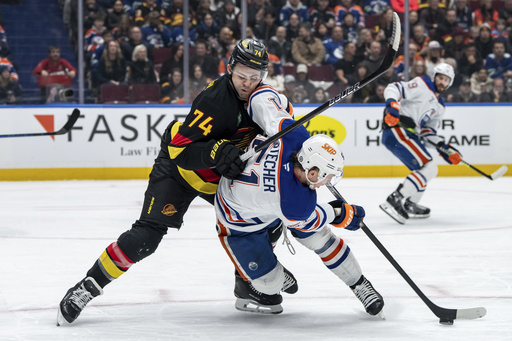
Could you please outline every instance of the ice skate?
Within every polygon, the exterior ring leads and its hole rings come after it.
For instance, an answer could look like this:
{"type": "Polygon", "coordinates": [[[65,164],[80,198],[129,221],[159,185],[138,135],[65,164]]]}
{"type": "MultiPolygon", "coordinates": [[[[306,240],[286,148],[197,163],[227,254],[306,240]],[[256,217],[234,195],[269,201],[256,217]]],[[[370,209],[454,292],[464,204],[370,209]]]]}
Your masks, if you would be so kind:
{"type": "Polygon", "coordinates": [[[292,273],[287,270],[285,267],[284,270],[285,280],[283,286],[282,291],[287,293],[290,294],[295,294],[298,290],[298,285],[296,280],[292,273]]]}
{"type": "Polygon", "coordinates": [[[282,297],[280,294],[270,295],[265,294],[258,291],[252,286],[250,282],[245,281],[237,272],[235,275],[235,286],[234,293],[237,298],[235,305],[236,309],[249,312],[267,314],[277,314],[282,313],[283,309],[281,305],[282,301],[282,297]]]}
{"type": "Polygon", "coordinates": [[[356,284],[350,287],[356,296],[363,304],[367,313],[374,316],[378,315],[383,318],[382,312],[384,305],[384,301],[381,295],[375,290],[370,282],[362,275],[356,284]]]}
{"type": "Polygon", "coordinates": [[[57,320],[57,326],[71,323],[76,320],[86,305],[95,297],[103,294],[103,290],[92,277],[87,277],[68,290],[68,291],[62,300],[59,305],[57,320]]]}
{"type": "Polygon", "coordinates": [[[407,199],[405,202],[404,206],[405,210],[410,218],[415,219],[421,219],[428,218],[430,215],[430,209],[424,206],[422,206],[407,199]]]}
{"type": "Polygon", "coordinates": [[[390,195],[388,197],[385,202],[378,206],[387,214],[396,221],[401,224],[405,224],[406,221],[409,217],[404,207],[403,202],[404,197],[399,191],[400,187],[390,195]]]}

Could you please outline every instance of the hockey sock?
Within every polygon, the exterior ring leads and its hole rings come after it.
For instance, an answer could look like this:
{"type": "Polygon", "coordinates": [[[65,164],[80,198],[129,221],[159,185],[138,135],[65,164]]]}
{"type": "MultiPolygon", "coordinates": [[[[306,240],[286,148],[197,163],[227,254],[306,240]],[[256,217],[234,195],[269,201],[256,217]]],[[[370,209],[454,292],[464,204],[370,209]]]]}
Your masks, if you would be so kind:
{"type": "Polygon", "coordinates": [[[92,268],[88,271],[87,275],[94,278],[96,281],[102,288],[125,273],[134,263],[130,260],[118,246],[117,242],[114,242],[107,247],[95,263],[92,268]]]}

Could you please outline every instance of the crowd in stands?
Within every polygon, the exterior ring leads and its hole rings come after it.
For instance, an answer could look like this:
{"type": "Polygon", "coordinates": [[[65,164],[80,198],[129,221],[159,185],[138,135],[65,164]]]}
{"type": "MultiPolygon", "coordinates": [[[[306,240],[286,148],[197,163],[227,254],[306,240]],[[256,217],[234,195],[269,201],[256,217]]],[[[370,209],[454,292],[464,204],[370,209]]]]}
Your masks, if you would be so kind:
{"type": "MultiPolygon", "coordinates": [[[[393,10],[401,16],[403,28],[404,0],[247,0],[248,22],[246,36],[260,40],[266,44],[271,60],[269,73],[266,82],[290,97],[293,103],[322,103],[367,76],[382,63],[392,32],[393,10]]],[[[158,96],[153,95],[145,103],[184,103],[183,58],[184,31],[183,26],[183,0],[84,0],[84,37],[78,37],[77,18],[77,0],[53,0],[61,3],[64,23],[69,28],[71,41],[76,46],[79,39],[83,39],[87,79],[90,91],[100,103],[133,103],[133,85],[150,85],[153,92],[158,88],[158,96]],[[115,98],[122,92],[122,99],[115,98]]],[[[423,75],[429,76],[436,63],[447,62],[455,68],[456,77],[445,98],[446,102],[512,102],[512,0],[409,0],[410,39],[409,43],[409,70],[404,70],[403,40],[394,66],[374,83],[355,93],[344,102],[357,103],[384,103],[383,91],[387,83],[423,75]]],[[[188,24],[190,102],[212,80],[225,73],[231,51],[241,37],[242,17],[240,0],[190,0],[188,24]]],[[[8,47],[6,35],[0,27],[0,103],[21,103],[21,90],[17,88],[17,75],[12,64],[8,64],[8,47]]],[[[33,73],[41,79],[42,101],[50,101],[44,74],[39,64],[33,73]]],[[[65,82],[74,77],[77,70],[70,65],[58,70],[65,82]]],[[[53,45],[49,50],[48,66],[51,62],[53,45]]],[[[54,59],[53,63],[64,64],[68,62],[54,59]]]]}

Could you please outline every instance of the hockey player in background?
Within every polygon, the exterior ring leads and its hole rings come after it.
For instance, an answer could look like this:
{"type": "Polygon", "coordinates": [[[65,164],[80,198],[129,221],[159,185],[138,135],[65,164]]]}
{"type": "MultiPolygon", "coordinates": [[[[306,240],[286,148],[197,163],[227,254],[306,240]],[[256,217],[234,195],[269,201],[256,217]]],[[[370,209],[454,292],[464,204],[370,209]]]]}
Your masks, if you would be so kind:
{"type": "Polygon", "coordinates": [[[384,203],[380,205],[381,209],[400,224],[404,224],[408,218],[427,218],[430,214],[430,209],[418,204],[428,184],[437,174],[438,168],[427,148],[435,148],[449,164],[458,164],[461,160],[461,156],[458,150],[446,143],[436,134],[445,113],[445,105],[440,95],[452,85],[455,76],[452,66],[445,63],[440,63],[434,67],[432,77],[418,76],[407,82],[397,82],[389,84],[383,93],[386,100],[382,137],[382,143],[412,171],[398,187],[394,192],[389,195],[384,203]]]}
{"type": "MultiPolygon", "coordinates": [[[[350,230],[358,230],[365,215],[364,208],[347,204],[338,199],[327,203],[317,203],[316,189],[329,182],[333,184],[343,175],[344,157],[339,147],[333,139],[325,135],[309,136],[305,128],[302,126],[285,135],[280,140],[249,159],[245,170],[233,180],[222,177],[216,196],[215,203],[218,234],[222,245],[238,271],[237,275],[247,281],[237,281],[235,286],[236,306],[238,310],[271,314],[277,314],[283,312],[281,291],[293,294],[298,290],[298,285],[287,269],[283,267],[274,254],[272,245],[268,238],[267,230],[282,222],[287,230],[302,244],[316,253],[327,267],[349,287],[363,304],[367,314],[376,315],[382,311],[384,304],[383,298],[363,275],[357,260],[346,243],[332,232],[327,223],[350,230]],[[265,294],[265,300],[253,300],[261,294],[265,294]]],[[[256,137],[251,148],[265,139],[256,137]]],[[[293,121],[288,119],[282,122],[283,129],[293,121]]]]}
{"type": "MultiPolygon", "coordinates": [[[[274,134],[279,130],[279,122],[284,118],[292,118],[292,108],[285,97],[270,87],[262,84],[267,74],[268,56],[264,45],[252,39],[246,39],[237,44],[229,61],[226,74],[208,85],[197,97],[192,104],[191,109],[183,124],[175,121],[169,124],[162,137],[160,152],[154,163],[145,195],[140,218],[114,242],[108,246],[87,272],[85,277],[67,292],[59,305],[57,324],[72,323],[78,316],[89,301],[103,293],[103,288],[126,272],[131,266],[155,252],[168,228],[180,228],[188,208],[194,198],[201,197],[213,205],[214,197],[221,175],[229,179],[238,175],[245,167],[239,156],[241,152],[259,133],[274,134]],[[249,96],[254,92],[265,94],[265,101],[256,112],[252,110],[249,96]]],[[[277,241],[281,232],[278,226],[268,238],[277,241]]],[[[235,276],[236,281],[244,280],[235,276]]]]}

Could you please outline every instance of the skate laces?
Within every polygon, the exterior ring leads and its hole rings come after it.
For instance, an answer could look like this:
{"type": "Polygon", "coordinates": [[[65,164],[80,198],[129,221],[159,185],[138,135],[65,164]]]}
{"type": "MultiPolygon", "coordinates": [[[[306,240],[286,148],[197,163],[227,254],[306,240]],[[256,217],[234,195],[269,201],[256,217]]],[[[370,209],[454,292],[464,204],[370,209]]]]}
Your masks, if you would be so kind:
{"type": "Polygon", "coordinates": [[[296,282],[294,278],[292,277],[285,271],[284,274],[285,277],[282,289],[282,291],[286,292],[286,290],[293,286],[296,282]]]}
{"type": "Polygon", "coordinates": [[[365,307],[365,308],[372,304],[375,301],[379,299],[379,298],[369,281],[365,278],[363,282],[355,287],[353,291],[357,298],[362,302],[365,307]]]}
{"type": "Polygon", "coordinates": [[[70,301],[74,304],[81,310],[95,297],[86,289],[83,282],[76,290],[74,290],[70,298],[70,301]]]}
{"type": "Polygon", "coordinates": [[[289,251],[293,256],[294,254],[295,256],[296,252],[291,242],[288,237],[287,232],[287,227],[285,226],[283,226],[283,232],[284,230],[283,237],[283,243],[281,244],[286,244],[287,247],[289,251]]]}

